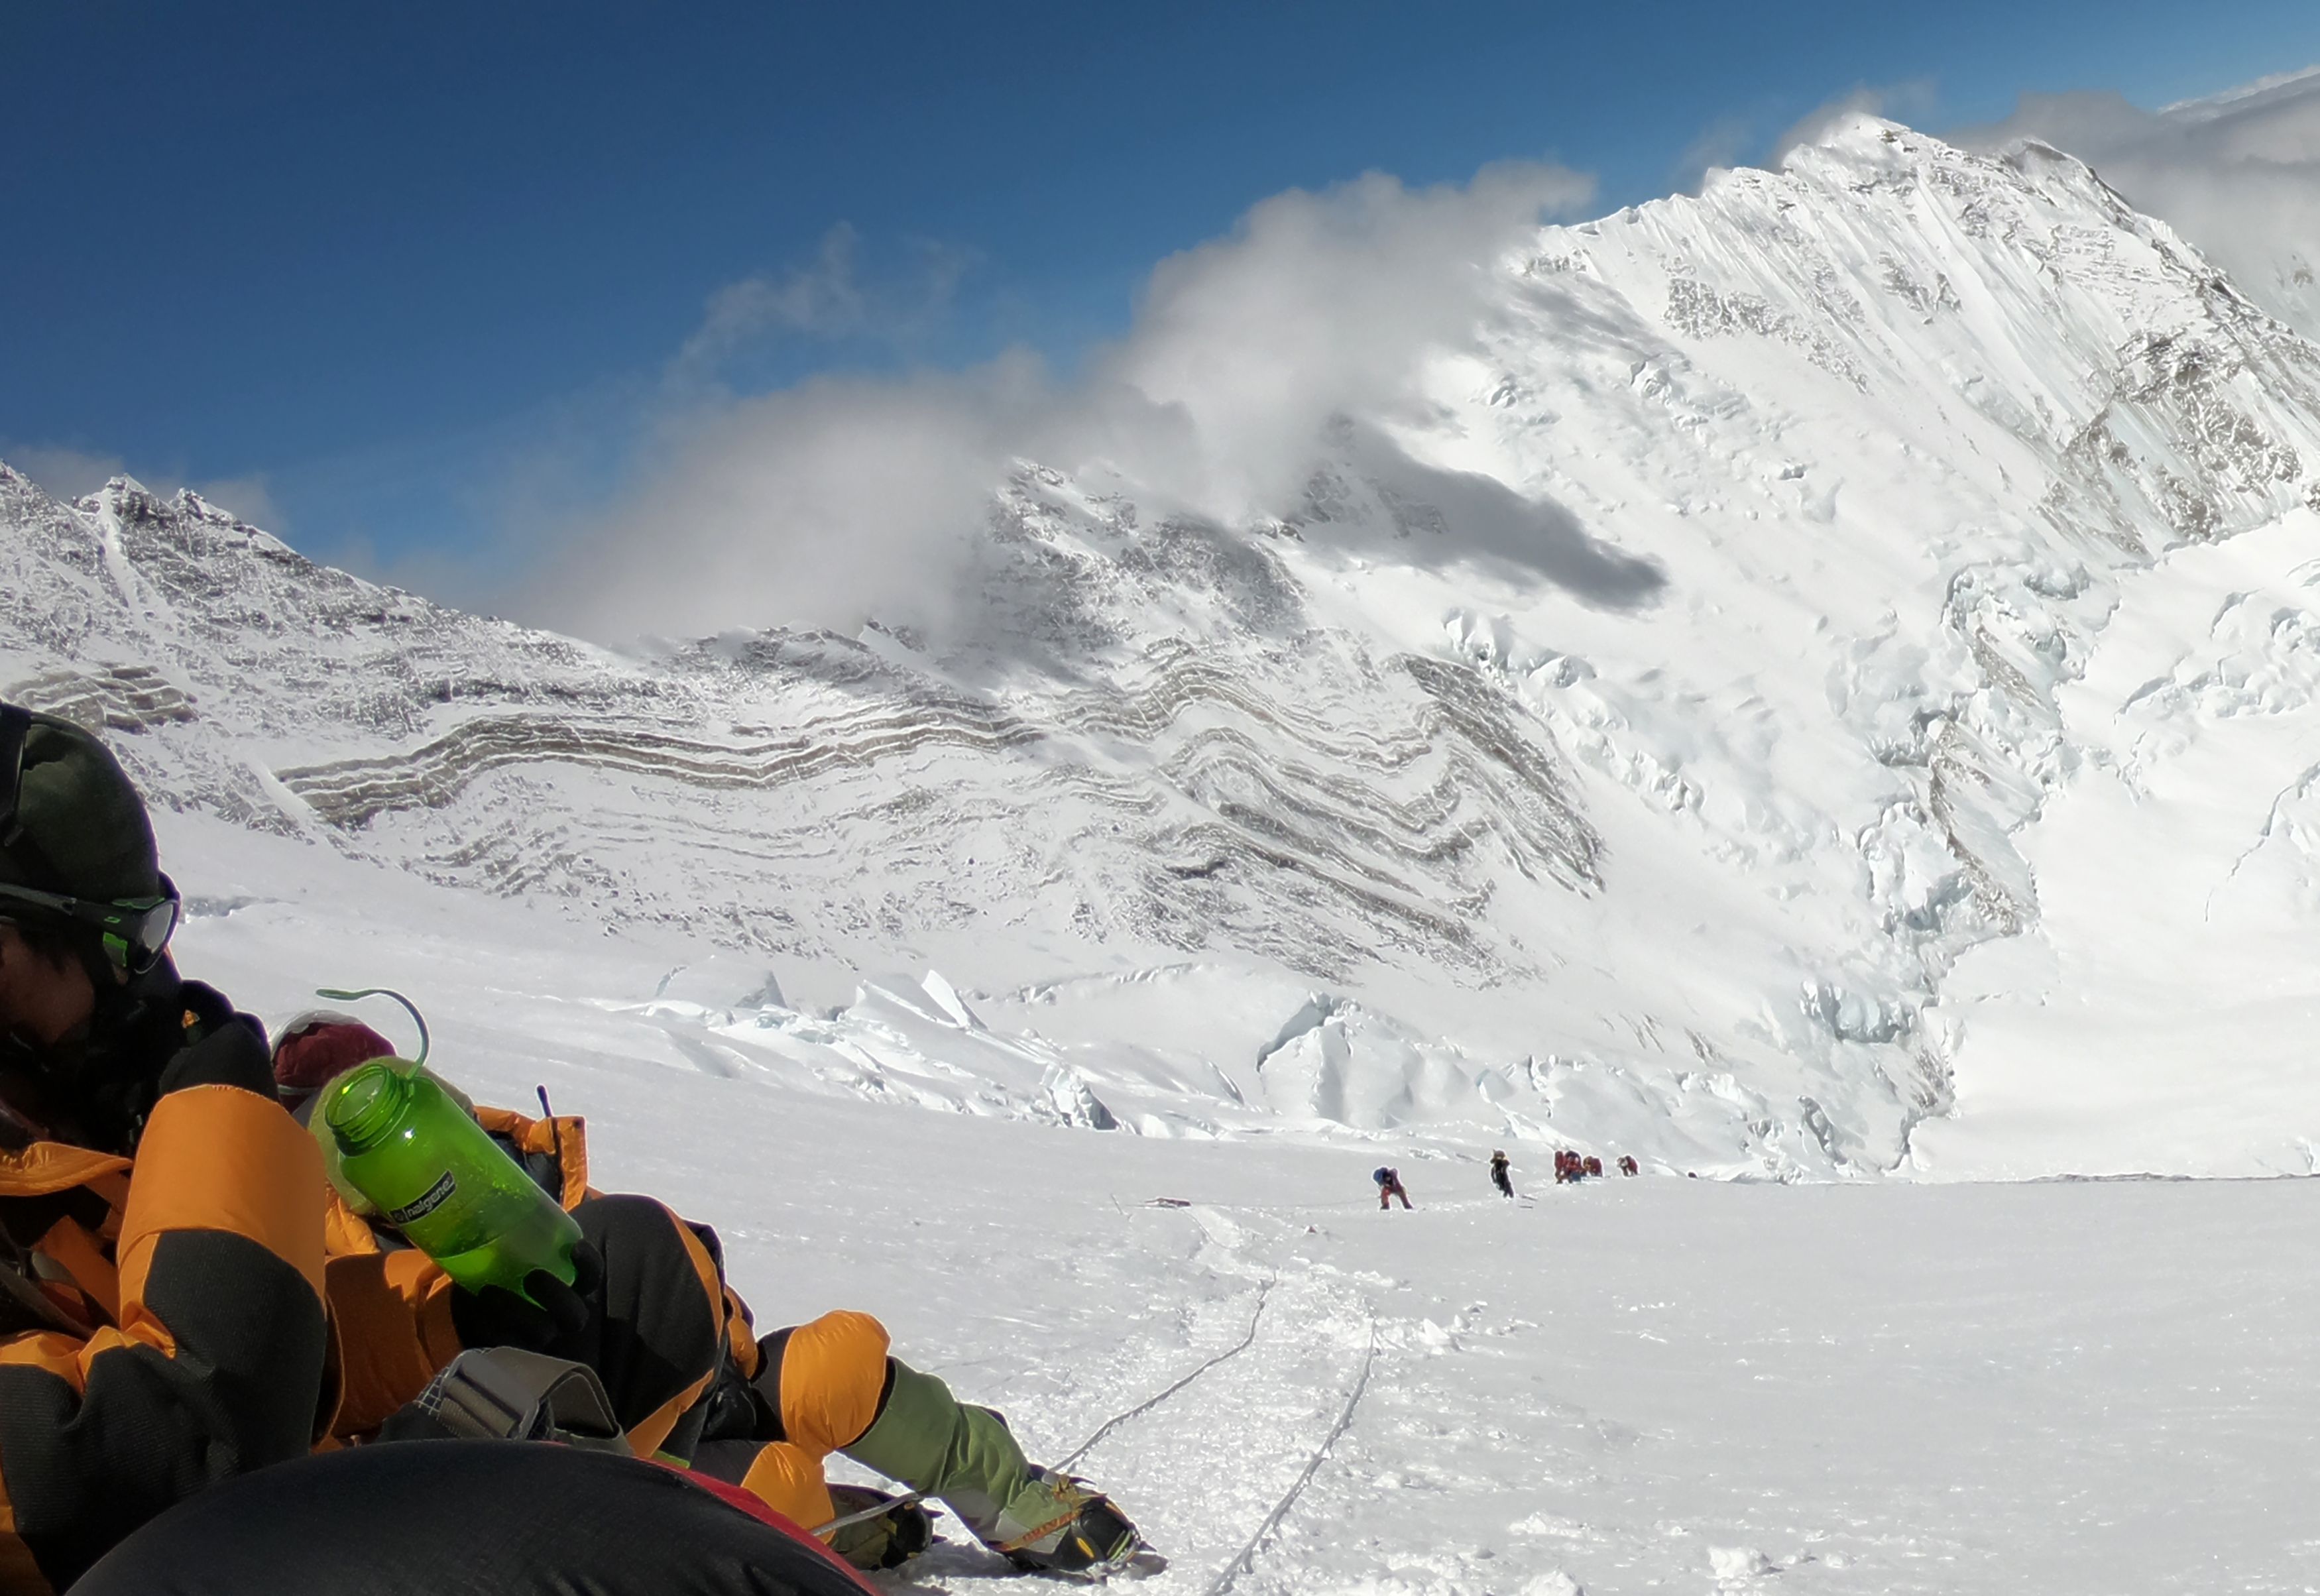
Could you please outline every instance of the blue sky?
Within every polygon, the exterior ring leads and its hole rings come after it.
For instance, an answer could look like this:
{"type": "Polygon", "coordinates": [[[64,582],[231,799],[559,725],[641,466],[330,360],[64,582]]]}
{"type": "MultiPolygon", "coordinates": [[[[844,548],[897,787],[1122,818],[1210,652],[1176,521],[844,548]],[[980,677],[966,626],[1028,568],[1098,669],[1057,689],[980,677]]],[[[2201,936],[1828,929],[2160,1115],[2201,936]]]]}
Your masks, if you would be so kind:
{"type": "Polygon", "coordinates": [[[1945,5],[1501,4],[626,5],[142,5],[84,1],[13,10],[0,34],[0,456],[60,476],[112,459],[152,480],[224,484],[314,554],[407,573],[467,560],[520,521],[542,525],[610,492],[686,350],[725,387],[763,391],[817,371],[962,366],[1022,344],[1062,369],[1128,324],[1138,286],[1156,260],[1220,233],[1265,195],[1383,169],[1414,184],[1464,180],[1489,160],[1545,157],[1593,176],[1601,209],[1668,192],[1691,179],[1705,152],[1747,159],[1820,104],[1863,86],[1883,92],[1890,113],[1933,130],[2003,117],[2019,92],[2107,87],[2152,105],[2320,61],[2320,9],[2306,0],[1956,0],[1945,5]],[[720,289],[730,338],[701,338],[720,289]]]}

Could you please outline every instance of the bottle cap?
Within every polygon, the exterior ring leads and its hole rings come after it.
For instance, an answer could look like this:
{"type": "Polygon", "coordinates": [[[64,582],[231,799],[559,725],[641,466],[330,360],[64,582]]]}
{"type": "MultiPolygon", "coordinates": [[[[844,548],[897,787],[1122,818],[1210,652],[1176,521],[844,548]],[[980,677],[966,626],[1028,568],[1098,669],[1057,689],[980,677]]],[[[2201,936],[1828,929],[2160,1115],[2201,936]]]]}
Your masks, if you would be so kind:
{"type": "Polygon", "coordinates": [[[330,1089],[323,1116],[343,1155],[351,1156],[366,1151],[385,1140],[400,1119],[412,1091],[411,1081],[393,1066],[399,1061],[387,1060],[367,1063],[343,1075],[330,1089]]]}

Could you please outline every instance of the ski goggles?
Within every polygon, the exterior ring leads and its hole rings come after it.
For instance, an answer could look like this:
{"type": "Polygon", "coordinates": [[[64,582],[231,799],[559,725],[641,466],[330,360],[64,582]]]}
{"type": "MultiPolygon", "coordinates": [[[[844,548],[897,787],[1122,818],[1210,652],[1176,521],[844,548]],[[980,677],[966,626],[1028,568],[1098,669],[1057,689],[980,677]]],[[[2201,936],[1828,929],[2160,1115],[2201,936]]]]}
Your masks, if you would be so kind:
{"type": "MultiPolygon", "coordinates": [[[[98,934],[110,961],[131,975],[144,975],[159,963],[180,920],[182,900],[167,875],[160,876],[161,893],[158,897],[98,902],[0,882],[0,919],[6,919],[9,905],[23,904],[44,918],[88,928],[98,934]]],[[[0,705],[0,844],[15,845],[21,828],[16,818],[22,783],[23,750],[31,725],[31,713],[14,705],[0,705]]]]}
{"type": "Polygon", "coordinates": [[[163,893],[153,899],[95,902],[0,883],[0,920],[9,919],[8,905],[18,902],[41,912],[47,918],[92,929],[98,933],[110,961],[131,975],[145,975],[159,963],[179,922],[182,908],[180,896],[166,874],[160,878],[163,893]]]}

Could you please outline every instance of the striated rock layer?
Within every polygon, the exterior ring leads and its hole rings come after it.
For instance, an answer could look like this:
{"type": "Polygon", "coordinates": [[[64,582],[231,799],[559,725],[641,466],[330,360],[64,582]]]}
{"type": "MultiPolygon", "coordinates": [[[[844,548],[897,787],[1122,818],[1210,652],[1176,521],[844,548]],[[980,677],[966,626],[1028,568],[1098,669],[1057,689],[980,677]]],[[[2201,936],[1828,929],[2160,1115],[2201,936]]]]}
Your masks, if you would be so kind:
{"type": "Polygon", "coordinates": [[[1865,117],[1770,172],[1721,174],[1705,193],[1539,233],[1496,263],[1486,315],[1432,357],[1393,413],[1342,418],[1297,501],[1247,526],[1166,518],[1029,460],[992,494],[980,566],[1006,646],[935,652],[909,634],[761,632],[627,655],[458,612],[318,566],[188,494],[163,502],[126,480],[68,506],[0,468],[0,691],[115,730],[124,760],[162,802],[464,891],[548,903],[760,958],[793,987],[810,972],[939,968],[899,1019],[892,982],[825,1014],[786,1007],[778,984],[710,994],[688,1021],[827,1088],[1168,1134],[1289,1126],[1523,1136],[1649,1150],[1669,1166],[1793,1176],[1902,1165],[1921,1121],[1957,1111],[1954,1068],[1972,1029],[1942,986],[1970,948],[2042,935],[2041,877],[2024,839],[2092,757],[2064,704],[2133,581],[2180,550],[2284,523],[2320,494],[2320,355],[2075,162],[2037,145],[1985,159],[1865,117]]]}

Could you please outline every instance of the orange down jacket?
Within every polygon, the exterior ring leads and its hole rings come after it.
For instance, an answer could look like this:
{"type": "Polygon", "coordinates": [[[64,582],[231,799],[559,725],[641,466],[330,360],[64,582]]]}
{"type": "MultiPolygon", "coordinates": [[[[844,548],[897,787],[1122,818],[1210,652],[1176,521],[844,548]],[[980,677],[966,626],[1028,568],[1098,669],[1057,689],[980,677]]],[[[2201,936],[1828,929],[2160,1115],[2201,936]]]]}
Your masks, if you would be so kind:
{"type": "MultiPolygon", "coordinates": [[[[365,1437],[420,1392],[462,1349],[451,1312],[453,1282],[429,1256],[376,1229],[331,1192],[325,1218],[328,1301],[341,1361],[341,1393],[329,1433],[336,1444],[365,1437]]],[[[478,1104],[473,1111],[483,1128],[499,1139],[571,1209],[596,1193],[588,1183],[585,1121],[571,1116],[538,1120],[478,1104]]],[[[746,1337],[747,1317],[723,1283],[719,1265],[697,1235],[672,1213],[667,1218],[702,1285],[706,1310],[721,1328],[737,1317],[746,1337]]],[[[640,1455],[650,1455],[706,1387],[715,1371],[711,1368],[649,1416],[630,1426],[629,1440],[640,1455]]]]}
{"type": "Polygon", "coordinates": [[[304,1453],[323,1430],[329,1400],[322,1234],[316,1217],[327,1190],[314,1142],[277,1103],[236,1086],[204,1084],[161,1097],[131,1159],[46,1140],[0,1156],[0,1205],[19,1255],[0,1278],[0,1593],[44,1592],[69,1582],[121,1537],[177,1501],[224,1478],[304,1453]]]}

